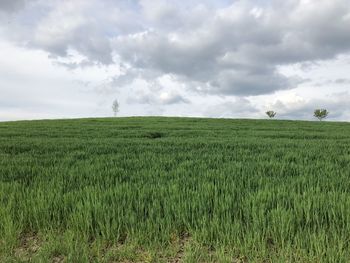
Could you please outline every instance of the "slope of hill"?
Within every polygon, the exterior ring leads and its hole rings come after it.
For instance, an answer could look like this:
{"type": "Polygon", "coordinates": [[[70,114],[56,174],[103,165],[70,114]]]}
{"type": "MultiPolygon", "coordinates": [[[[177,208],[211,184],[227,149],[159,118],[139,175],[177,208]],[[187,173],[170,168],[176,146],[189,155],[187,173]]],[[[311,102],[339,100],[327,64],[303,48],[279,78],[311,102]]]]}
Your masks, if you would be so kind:
{"type": "Polygon", "coordinates": [[[349,262],[350,255],[350,123],[285,121],[141,117],[96,119],[33,121],[0,123],[0,262],[22,261],[63,262],[299,262],[349,262]]]}

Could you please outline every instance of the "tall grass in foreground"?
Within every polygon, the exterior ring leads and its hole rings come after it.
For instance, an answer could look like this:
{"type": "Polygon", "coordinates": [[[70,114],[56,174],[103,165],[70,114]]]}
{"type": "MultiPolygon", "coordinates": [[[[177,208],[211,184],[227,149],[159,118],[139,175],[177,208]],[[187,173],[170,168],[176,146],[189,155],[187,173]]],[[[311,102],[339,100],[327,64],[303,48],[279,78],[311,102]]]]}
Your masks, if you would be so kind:
{"type": "Polygon", "coordinates": [[[62,260],[68,262],[177,262],[328,262],[350,262],[350,124],[340,123],[173,118],[119,118],[115,119],[94,119],[0,123],[0,262],[24,261],[45,262],[62,260]]]}

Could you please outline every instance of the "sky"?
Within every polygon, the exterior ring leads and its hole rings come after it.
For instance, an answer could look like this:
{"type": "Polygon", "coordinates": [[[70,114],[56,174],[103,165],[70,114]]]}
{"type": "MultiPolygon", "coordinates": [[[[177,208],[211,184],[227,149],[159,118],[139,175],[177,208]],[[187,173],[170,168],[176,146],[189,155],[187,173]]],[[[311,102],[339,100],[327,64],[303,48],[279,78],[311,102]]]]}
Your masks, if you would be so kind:
{"type": "Polygon", "coordinates": [[[32,119],[97,117],[113,117],[112,104],[116,98],[120,105],[119,116],[183,116],[229,118],[266,118],[265,111],[275,110],[279,119],[313,120],[313,111],[317,108],[326,108],[331,113],[327,119],[337,121],[350,121],[350,0],[185,0],[0,0],[0,121],[32,119]]]}

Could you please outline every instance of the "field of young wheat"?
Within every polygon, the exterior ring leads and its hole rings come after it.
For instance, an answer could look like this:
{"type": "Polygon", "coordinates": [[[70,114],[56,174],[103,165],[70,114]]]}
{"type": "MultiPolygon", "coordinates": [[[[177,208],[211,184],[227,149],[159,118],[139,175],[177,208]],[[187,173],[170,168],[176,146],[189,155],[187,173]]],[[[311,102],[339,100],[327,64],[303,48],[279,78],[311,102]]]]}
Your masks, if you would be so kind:
{"type": "Polygon", "coordinates": [[[124,118],[9,122],[0,124],[0,262],[350,262],[350,123],[254,120],[137,117],[124,118]]]}

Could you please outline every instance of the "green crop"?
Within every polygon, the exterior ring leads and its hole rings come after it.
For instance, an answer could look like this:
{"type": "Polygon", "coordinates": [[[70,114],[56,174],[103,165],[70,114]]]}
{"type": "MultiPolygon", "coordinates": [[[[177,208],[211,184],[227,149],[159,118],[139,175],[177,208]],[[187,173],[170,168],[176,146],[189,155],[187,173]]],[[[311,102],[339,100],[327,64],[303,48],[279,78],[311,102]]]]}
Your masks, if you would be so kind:
{"type": "Polygon", "coordinates": [[[0,262],[350,262],[350,123],[287,121],[136,117],[122,118],[10,122],[0,124],[0,262]]]}

